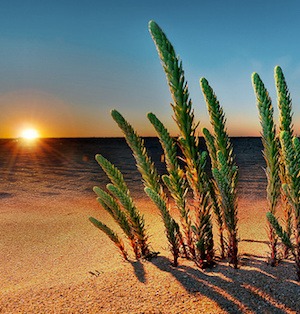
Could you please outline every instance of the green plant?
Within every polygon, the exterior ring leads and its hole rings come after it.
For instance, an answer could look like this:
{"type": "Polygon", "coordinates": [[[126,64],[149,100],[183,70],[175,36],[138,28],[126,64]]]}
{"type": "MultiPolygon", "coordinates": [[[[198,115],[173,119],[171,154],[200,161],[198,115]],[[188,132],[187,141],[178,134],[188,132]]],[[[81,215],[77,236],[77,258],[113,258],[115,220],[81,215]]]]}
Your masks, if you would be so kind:
{"type": "Polygon", "coordinates": [[[122,131],[124,133],[127,143],[131,149],[136,162],[137,167],[142,176],[143,181],[145,188],[145,192],[156,205],[160,211],[165,226],[165,230],[173,256],[173,262],[174,266],[178,266],[178,259],[180,250],[180,246],[182,243],[182,237],[179,226],[175,220],[171,216],[167,204],[167,197],[160,182],[160,177],[157,172],[157,171],[146,150],[143,139],[139,137],[133,128],[118,111],[112,109],[111,115],[122,131]]]}
{"type": "Polygon", "coordinates": [[[277,234],[281,239],[285,246],[290,249],[295,259],[296,265],[296,271],[299,282],[300,280],[300,179],[299,175],[300,171],[300,143],[297,137],[292,138],[289,132],[285,131],[281,131],[280,138],[283,160],[285,169],[286,181],[283,185],[283,189],[292,207],[293,212],[294,224],[293,232],[294,234],[294,242],[293,244],[289,234],[283,230],[274,214],[270,211],[267,215],[268,220],[275,230],[277,234]]]}
{"type": "MultiPolygon", "coordinates": [[[[173,47],[161,29],[154,21],[149,21],[149,28],[164,68],[173,100],[174,119],[179,129],[179,138],[172,138],[160,120],[152,113],[148,113],[148,118],[156,130],[162,147],[164,151],[167,174],[160,177],[146,150],[143,140],[118,111],[112,110],[111,115],[122,131],[136,161],[137,168],[141,174],[145,192],[156,205],[160,212],[165,227],[165,231],[173,257],[173,264],[177,266],[180,253],[184,253],[185,257],[193,259],[198,266],[202,268],[214,264],[214,245],[211,212],[216,214],[219,230],[221,249],[221,258],[225,256],[225,242],[223,236],[224,224],[228,232],[227,251],[231,263],[237,268],[237,217],[236,194],[237,170],[234,161],[231,144],[226,131],[224,114],[216,99],[207,102],[215,133],[215,138],[206,129],[204,133],[212,162],[213,183],[205,168],[207,160],[207,152],[200,149],[199,140],[196,130],[198,125],[194,121],[194,114],[181,61],[177,57],[173,47]],[[162,182],[167,187],[181,217],[182,234],[180,226],[170,214],[170,204],[162,182]],[[178,162],[177,146],[181,149],[183,165],[178,162]],[[193,199],[189,195],[189,189],[193,194],[193,199]],[[215,120],[214,114],[218,115],[215,120]]],[[[96,155],[97,160],[110,179],[112,183],[107,185],[108,193],[97,187],[93,189],[99,196],[98,200],[118,223],[129,240],[137,257],[139,253],[144,256],[149,252],[143,218],[136,209],[122,175],[117,168],[100,155],[96,155]]],[[[104,228],[102,223],[95,225],[109,235],[115,235],[110,229],[104,228]]],[[[208,84],[202,86],[206,98],[210,97],[208,84]]],[[[118,238],[111,236],[112,240],[116,243],[118,238]]]]}
{"type": "Polygon", "coordinates": [[[93,217],[89,217],[90,222],[96,227],[105,233],[115,244],[119,249],[122,255],[125,260],[128,260],[128,255],[125,249],[123,242],[115,232],[107,226],[93,217]]]}
{"type": "Polygon", "coordinates": [[[215,182],[216,192],[219,196],[219,204],[222,211],[214,211],[218,221],[221,249],[224,253],[223,226],[224,222],[228,234],[227,241],[227,254],[231,263],[237,268],[238,262],[238,249],[237,226],[238,219],[237,216],[238,211],[237,200],[237,179],[238,170],[234,160],[233,147],[226,130],[226,120],[223,110],[207,80],[203,77],[200,81],[200,84],[207,106],[210,117],[210,121],[214,131],[214,136],[207,129],[203,129],[203,132],[211,159],[212,167],[212,172],[215,182]]]}
{"type": "Polygon", "coordinates": [[[137,244],[132,228],[127,216],[126,215],[121,209],[118,202],[117,202],[115,198],[111,196],[111,195],[100,188],[98,187],[94,187],[94,191],[98,196],[97,200],[102,206],[113,218],[120,227],[130,242],[134,252],[137,258],[139,258],[139,256],[137,244]]]}
{"type": "Polygon", "coordinates": [[[300,282],[300,179],[299,175],[300,171],[300,143],[298,138],[293,135],[292,114],[292,102],[282,70],[279,66],[275,66],[274,73],[277,93],[277,97],[279,112],[279,131],[280,129],[279,138],[276,136],[276,132],[273,120],[273,110],[270,97],[257,73],[254,73],[252,77],[254,87],[256,91],[263,133],[264,154],[267,164],[266,172],[268,180],[267,192],[270,210],[267,214],[267,218],[270,228],[270,241],[272,250],[271,259],[273,265],[276,261],[276,248],[277,240],[275,232],[285,246],[284,256],[287,257],[290,250],[293,255],[296,263],[296,270],[298,279],[300,282]],[[276,215],[276,207],[280,190],[280,182],[281,188],[282,201],[285,212],[285,231],[281,226],[276,215]]]}
{"type": "MultiPolygon", "coordinates": [[[[136,258],[142,257],[146,258],[151,256],[148,244],[148,237],[146,233],[144,219],[140,214],[131,198],[129,190],[120,171],[106,159],[101,155],[96,155],[96,159],[101,167],[110,179],[112,183],[107,185],[107,188],[110,194],[106,192],[98,187],[94,187],[94,191],[98,196],[97,200],[102,206],[114,219],[121,228],[130,242],[136,258]]],[[[123,243],[114,231],[101,222],[90,216],[90,221],[98,228],[108,235],[113,242],[120,248],[123,257],[127,259],[127,253],[124,255],[124,245],[123,243]]]]}
{"type": "Polygon", "coordinates": [[[187,204],[187,199],[188,185],[185,176],[184,172],[178,163],[177,148],[176,142],[172,139],[168,131],[157,117],[153,113],[149,113],[148,118],[154,127],[157,133],[162,147],[164,152],[166,167],[169,175],[163,175],[162,179],[165,185],[166,185],[172,196],[180,213],[182,226],[183,226],[186,243],[185,244],[188,249],[188,253],[186,249],[185,251],[186,258],[187,257],[195,258],[195,248],[191,226],[192,224],[190,214],[190,210],[187,204]]]}
{"type": "MultiPolygon", "coordinates": [[[[293,137],[292,112],[292,102],[286,82],[282,69],[277,65],[274,70],[275,81],[277,94],[277,102],[279,110],[279,131],[286,131],[290,137],[293,137]]],[[[284,210],[285,226],[285,230],[288,237],[290,238],[292,234],[292,207],[288,200],[286,194],[281,187],[281,197],[284,210]]],[[[284,185],[288,180],[286,172],[284,165],[284,158],[282,154],[282,148],[280,151],[280,156],[281,160],[280,165],[280,174],[281,184],[284,185]]],[[[287,258],[289,251],[289,247],[285,245],[284,253],[284,257],[287,258]]]]}
{"type": "Polygon", "coordinates": [[[128,214],[128,218],[140,250],[139,255],[144,256],[149,256],[150,252],[148,244],[148,237],[145,228],[145,223],[144,218],[139,212],[134,203],[129,190],[125,182],[122,174],[119,170],[100,154],[96,154],[96,159],[99,164],[110,179],[112,183],[107,185],[107,188],[115,198],[119,201],[123,208],[128,214]]]}
{"type": "MultiPolygon", "coordinates": [[[[267,166],[265,170],[267,178],[267,198],[269,210],[274,217],[276,214],[276,208],[280,192],[279,163],[279,145],[278,140],[276,137],[276,131],[273,116],[273,111],[272,102],[267,90],[262,81],[257,73],[252,73],[252,80],[253,86],[256,96],[262,130],[262,141],[264,149],[263,152],[264,157],[267,166]]],[[[273,226],[269,223],[268,233],[270,244],[271,253],[270,258],[270,263],[272,266],[276,265],[278,257],[277,256],[277,242],[278,240],[273,226]]]]}
{"type": "MultiPolygon", "coordinates": [[[[193,192],[194,198],[194,205],[197,218],[194,225],[186,224],[189,229],[187,233],[189,236],[192,229],[195,237],[195,247],[196,249],[195,256],[197,264],[203,267],[212,263],[214,259],[214,244],[213,240],[211,216],[210,212],[211,202],[207,202],[207,197],[211,199],[213,195],[210,190],[209,179],[205,171],[206,158],[207,152],[200,152],[199,141],[196,132],[197,125],[194,121],[194,113],[192,107],[192,102],[189,96],[187,83],[185,79],[181,61],[177,57],[174,48],[162,30],[154,21],[149,21],[149,30],[155,44],[165,72],[169,87],[173,100],[172,108],[174,113],[174,119],[179,129],[180,133],[178,139],[178,143],[184,157],[185,167],[185,174],[187,181],[193,192]]],[[[212,203],[217,205],[217,202],[212,203]]]]}

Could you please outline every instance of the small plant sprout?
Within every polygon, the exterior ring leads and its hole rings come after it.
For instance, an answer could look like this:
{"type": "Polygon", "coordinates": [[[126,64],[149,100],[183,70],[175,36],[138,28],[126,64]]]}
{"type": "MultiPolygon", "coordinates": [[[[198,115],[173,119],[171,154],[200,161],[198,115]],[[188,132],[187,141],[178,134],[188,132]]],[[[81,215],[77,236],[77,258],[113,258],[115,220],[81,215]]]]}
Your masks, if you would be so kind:
{"type": "Polygon", "coordinates": [[[89,218],[89,219],[92,224],[106,234],[115,244],[119,249],[121,253],[121,254],[125,260],[128,260],[128,255],[125,249],[123,242],[115,232],[107,226],[101,222],[96,219],[92,217],[89,218]]]}
{"type": "MultiPolygon", "coordinates": [[[[102,206],[114,219],[123,231],[127,238],[128,238],[134,252],[136,258],[147,258],[151,257],[151,253],[149,249],[147,231],[146,233],[144,219],[136,208],[132,199],[128,188],[120,171],[106,159],[101,155],[97,154],[96,159],[99,164],[110,179],[112,183],[107,185],[108,193],[98,187],[94,187],[94,191],[98,196],[97,200],[102,206]]],[[[128,255],[125,251],[123,242],[116,233],[104,224],[91,216],[90,221],[98,228],[108,235],[111,240],[119,247],[124,258],[128,256],[128,255]]]]}
{"type": "Polygon", "coordinates": [[[135,205],[128,188],[124,180],[122,173],[113,165],[106,159],[101,155],[96,155],[96,159],[100,165],[111,181],[113,183],[107,185],[107,188],[111,193],[120,203],[127,214],[134,234],[140,250],[139,255],[145,257],[149,255],[150,251],[148,245],[148,238],[147,233],[145,228],[145,224],[144,217],[140,213],[135,205]]]}

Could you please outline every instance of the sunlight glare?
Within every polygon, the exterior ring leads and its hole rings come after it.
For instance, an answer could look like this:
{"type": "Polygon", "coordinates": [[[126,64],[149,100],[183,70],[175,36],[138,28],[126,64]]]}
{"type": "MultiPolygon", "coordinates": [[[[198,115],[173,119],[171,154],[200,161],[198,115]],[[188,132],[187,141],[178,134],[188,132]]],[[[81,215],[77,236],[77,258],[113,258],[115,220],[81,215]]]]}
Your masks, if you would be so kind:
{"type": "Polygon", "coordinates": [[[37,130],[33,129],[26,129],[22,131],[21,136],[22,138],[26,139],[31,140],[35,139],[39,137],[39,134],[37,130]]]}

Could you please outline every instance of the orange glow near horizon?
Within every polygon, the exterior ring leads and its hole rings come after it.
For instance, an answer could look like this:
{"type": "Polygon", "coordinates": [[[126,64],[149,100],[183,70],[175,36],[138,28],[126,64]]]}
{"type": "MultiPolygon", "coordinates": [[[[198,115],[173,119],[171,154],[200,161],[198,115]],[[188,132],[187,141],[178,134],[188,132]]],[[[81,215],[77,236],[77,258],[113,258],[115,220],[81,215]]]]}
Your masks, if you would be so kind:
{"type": "MultiPolygon", "coordinates": [[[[38,138],[87,137],[120,137],[124,136],[111,117],[108,109],[99,107],[91,110],[86,107],[83,108],[78,105],[49,93],[37,90],[18,90],[0,94],[0,106],[5,114],[0,116],[1,129],[0,132],[0,138],[28,138],[27,134],[23,137],[22,132],[27,129],[34,129],[38,131],[38,138]]],[[[260,128],[259,119],[254,115],[247,114],[247,118],[241,114],[237,115],[232,112],[228,111],[227,129],[230,136],[235,137],[260,136],[260,128]]],[[[129,108],[122,108],[117,110],[119,110],[132,125],[140,136],[144,137],[149,136],[158,136],[145,114],[129,108]]],[[[179,132],[178,127],[171,117],[172,114],[171,110],[158,115],[172,136],[178,136],[179,132]]],[[[199,112],[195,118],[195,123],[200,119],[200,124],[197,130],[197,135],[202,136],[201,127],[211,128],[208,116],[199,112]]],[[[300,133],[296,128],[295,132],[300,133]]]]}

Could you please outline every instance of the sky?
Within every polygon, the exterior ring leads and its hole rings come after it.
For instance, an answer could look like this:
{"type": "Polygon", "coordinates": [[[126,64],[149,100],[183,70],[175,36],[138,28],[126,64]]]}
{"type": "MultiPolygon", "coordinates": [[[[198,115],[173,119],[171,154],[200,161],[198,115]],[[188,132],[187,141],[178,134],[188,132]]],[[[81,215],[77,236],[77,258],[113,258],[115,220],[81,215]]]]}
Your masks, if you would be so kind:
{"type": "Polygon", "coordinates": [[[231,136],[259,136],[260,128],[255,98],[251,82],[251,73],[258,72],[271,95],[277,120],[276,93],[274,83],[274,67],[280,64],[285,75],[293,101],[295,131],[300,134],[300,43],[299,39],[300,21],[300,2],[296,0],[279,1],[275,0],[233,0],[161,1],[91,0],[87,1],[47,0],[1,0],[0,5],[0,138],[17,138],[25,128],[36,128],[42,137],[100,137],[123,136],[110,115],[111,109],[118,109],[141,136],[154,136],[155,132],[146,116],[149,111],[155,113],[175,137],[179,132],[172,118],[171,98],[165,76],[153,42],[148,30],[148,22],[153,19],[162,28],[173,45],[182,62],[195,112],[195,122],[200,121],[199,129],[200,135],[202,127],[209,127],[209,119],[204,99],[199,84],[199,79],[204,76],[213,88],[226,114],[228,131],[231,136]]]}

